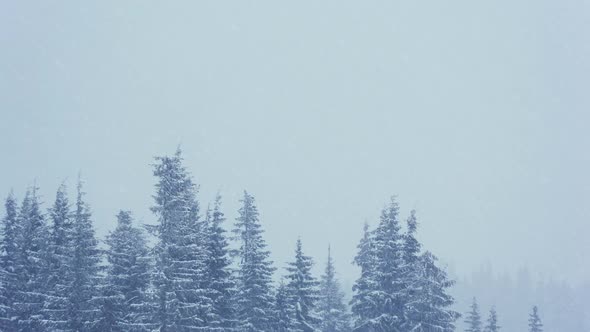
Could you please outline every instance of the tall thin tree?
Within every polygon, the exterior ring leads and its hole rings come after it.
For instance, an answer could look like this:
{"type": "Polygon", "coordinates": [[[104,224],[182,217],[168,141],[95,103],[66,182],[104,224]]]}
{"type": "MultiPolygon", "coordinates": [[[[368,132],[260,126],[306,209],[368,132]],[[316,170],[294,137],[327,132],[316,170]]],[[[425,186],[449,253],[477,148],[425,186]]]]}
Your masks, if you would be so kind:
{"type": "Polygon", "coordinates": [[[304,255],[302,247],[302,243],[299,238],[296,244],[295,257],[294,261],[289,263],[287,269],[288,273],[286,277],[288,281],[287,286],[289,293],[290,300],[295,310],[296,315],[295,320],[297,323],[295,328],[299,330],[305,331],[318,324],[319,320],[316,313],[316,308],[319,297],[319,283],[313,276],[311,270],[313,263],[311,257],[304,255]]]}
{"type": "Polygon", "coordinates": [[[492,307],[490,310],[486,325],[484,329],[485,332],[497,332],[500,330],[500,326],[498,324],[498,318],[497,313],[495,307],[492,307]]]}
{"type": "Polygon", "coordinates": [[[531,314],[529,316],[529,331],[532,332],[542,332],[543,330],[543,324],[542,324],[537,306],[533,306],[531,314]]]}
{"type": "Polygon", "coordinates": [[[117,215],[117,228],[107,236],[106,242],[108,246],[107,257],[109,264],[106,277],[102,286],[101,309],[100,320],[95,329],[102,331],[117,331],[148,330],[149,327],[142,318],[141,305],[144,300],[144,294],[150,282],[149,273],[150,265],[146,241],[141,230],[133,226],[133,219],[129,211],[120,211],[117,215]]]}
{"type": "Polygon", "coordinates": [[[67,329],[67,324],[69,316],[68,308],[72,266],[71,266],[73,231],[73,222],[68,199],[66,187],[63,183],[57,190],[55,201],[49,212],[50,220],[50,236],[47,251],[46,282],[45,299],[43,311],[44,320],[44,325],[47,329],[58,331],[67,329]]]}
{"type": "Polygon", "coordinates": [[[156,308],[153,316],[154,322],[162,332],[202,328],[207,326],[212,306],[211,301],[206,295],[203,285],[205,278],[206,245],[203,241],[202,224],[199,219],[199,206],[196,199],[197,187],[194,183],[190,174],[183,165],[182,153],[179,147],[173,156],[157,157],[153,175],[157,177],[155,200],[152,210],[158,218],[158,225],[154,228],[158,241],[155,247],[156,261],[153,279],[155,288],[156,308]]]}
{"type": "Polygon", "coordinates": [[[234,232],[240,244],[237,254],[239,256],[237,308],[238,329],[245,331],[267,331],[272,328],[273,320],[272,276],[274,270],[266,242],[263,238],[263,230],[259,220],[259,216],[254,197],[245,191],[241,201],[242,205],[239,211],[239,216],[236,220],[234,232]]]}
{"type": "Polygon", "coordinates": [[[79,179],[77,187],[77,196],[73,218],[72,245],[72,255],[70,263],[71,282],[68,292],[69,309],[68,312],[68,328],[75,331],[86,331],[92,329],[98,316],[98,309],[93,302],[97,294],[97,289],[101,257],[101,253],[98,247],[98,243],[92,223],[90,207],[84,198],[85,194],[82,181],[79,179]]]}
{"type": "Polygon", "coordinates": [[[465,325],[466,323],[467,327],[464,332],[482,332],[482,324],[480,312],[479,311],[479,307],[476,299],[474,296],[471,306],[471,310],[467,313],[465,321],[465,325]]]}
{"type": "Polygon", "coordinates": [[[17,329],[16,323],[13,318],[17,313],[14,307],[16,299],[16,293],[20,285],[19,254],[19,240],[22,224],[19,224],[16,200],[12,191],[11,191],[5,201],[5,209],[6,213],[2,221],[1,237],[0,276],[1,293],[0,294],[0,330],[9,331],[13,331],[17,329]]]}
{"type": "Polygon", "coordinates": [[[350,319],[344,299],[344,294],[341,289],[339,281],[336,277],[336,273],[331,253],[331,249],[329,245],[328,250],[328,256],[324,272],[321,278],[320,285],[320,293],[318,307],[320,322],[320,327],[323,332],[345,332],[350,330],[350,319]]]}
{"type": "Polygon", "coordinates": [[[37,192],[38,188],[34,186],[32,189],[27,192],[23,201],[19,215],[18,220],[22,228],[22,232],[19,237],[19,254],[17,268],[20,274],[20,285],[17,289],[14,307],[17,312],[18,320],[18,330],[23,331],[37,331],[42,329],[42,317],[41,313],[44,301],[43,293],[44,289],[43,271],[48,232],[45,222],[45,217],[41,211],[39,199],[37,192]]]}

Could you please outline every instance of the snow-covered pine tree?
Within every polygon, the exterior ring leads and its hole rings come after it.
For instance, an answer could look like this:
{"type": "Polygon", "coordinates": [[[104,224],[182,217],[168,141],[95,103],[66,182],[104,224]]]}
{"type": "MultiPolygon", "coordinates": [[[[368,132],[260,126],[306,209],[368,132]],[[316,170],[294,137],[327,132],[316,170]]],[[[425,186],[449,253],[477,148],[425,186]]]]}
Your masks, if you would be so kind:
{"type": "Polygon", "coordinates": [[[182,164],[183,160],[182,153],[179,147],[174,156],[157,157],[153,175],[157,177],[155,201],[152,211],[158,216],[158,224],[155,229],[158,240],[155,248],[156,262],[153,276],[156,307],[153,317],[154,323],[162,332],[169,331],[181,331],[206,327],[212,310],[212,304],[203,285],[205,279],[205,263],[207,255],[202,224],[199,220],[199,207],[196,199],[197,187],[193,182],[190,174],[182,164]]]}
{"type": "Polygon", "coordinates": [[[424,286],[423,274],[421,270],[420,257],[421,245],[416,238],[417,227],[418,225],[415,210],[412,210],[406,222],[407,226],[406,232],[403,236],[402,254],[403,264],[402,268],[404,289],[402,291],[404,299],[404,311],[405,318],[403,324],[404,328],[409,331],[418,330],[423,327],[425,313],[423,311],[427,308],[422,308],[426,305],[422,287],[424,286]]]}
{"type": "Polygon", "coordinates": [[[287,271],[288,273],[286,277],[288,281],[287,286],[289,293],[289,298],[292,305],[296,308],[297,314],[295,319],[297,323],[294,329],[298,330],[305,331],[307,326],[316,326],[319,322],[316,312],[316,308],[319,297],[319,283],[313,276],[311,272],[313,262],[311,257],[304,255],[302,248],[302,243],[299,238],[296,244],[295,261],[288,263],[287,271]]]}
{"type": "Polygon", "coordinates": [[[328,256],[324,273],[321,278],[320,285],[320,289],[318,307],[318,313],[320,320],[320,329],[324,332],[345,332],[350,331],[350,319],[344,299],[344,294],[340,288],[340,284],[337,278],[331,254],[331,250],[329,246],[328,251],[328,256]]]}
{"type": "Polygon", "coordinates": [[[497,332],[500,330],[500,326],[498,324],[498,320],[497,313],[495,307],[492,307],[490,310],[489,317],[488,317],[486,325],[484,329],[484,332],[497,332]]]}
{"type": "Polygon", "coordinates": [[[259,220],[259,214],[255,202],[254,197],[245,191],[243,199],[241,200],[242,206],[239,210],[239,216],[236,220],[234,232],[241,243],[237,253],[239,257],[237,307],[238,331],[267,331],[272,328],[273,318],[273,301],[271,281],[274,269],[269,258],[270,254],[265,241],[262,236],[263,230],[259,220]]]}
{"type": "Polygon", "coordinates": [[[399,209],[396,199],[392,197],[390,203],[382,212],[379,225],[374,233],[373,242],[375,265],[372,274],[373,289],[366,294],[369,302],[374,304],[375,308],[368,320],[357,326],[356,330],[367,331],[365,330],[390,331],[401,330],[404,306],[403,289],[404,289],[403,276],[402,237],[398,219],[399,209]]]}
{"type": "Polygon", "coordinates": [[[284,282],[284,280],[282,280],[277,288],[274,303],[274,323],[271,331],[282,332],[289,332],[291,328],[295,325],[293,318],[295,315],[295,308],[291,304],[289,300],[289,293],[287,287],[284,282]]]}
{"type": "Polygon", "coordinates": [[[20,287],[17,288],[16,299],[14,307],[17,312],[18,326],[18,331],[37,331],[41,330],[42,319],[41,312],[44,300],[43,296],[44,288],[44,281],[42,277],[43,268],[45,264],[44,260],[48,234],[44,216],[41,212],[39,198],[37,195],[38,188],[34,187],[30,190],[26,192],[17,221],[21,224],[22,231],[19,237],[19,253],[17,270],[19,271],[20,287]]]}
{"type": "Polygon", "coordinates": [[[419,255],[421,245],[415,237],[417,229],[417,221],[415,211],[412,211],[407,221],[407,230],[403,241],[403,259],[404,263],[403,276],[404,318],[403,331],[429,332],[430,331],[451,332],[455,330],[455,322],[460,314],[450,309],[454,302],[454,298],[447,293],[447,289],[455,283],[447,277],[447,272],[436,266],[437,258],[429,252],[419,255]]]}
{"type": "Polygon", "coordinates": [[[447,272],[437,266],[437,258],[431,253],[427,251],[419,257],[418,268],[418,290],[406,305],[406,308],[413,307],[410,312],[414,314],[412,321],[420,323],[412,327],[413,331],[422,332],[436,331],[445,332],[451,332],[455,331],[455,322],[461,315],[450,308],[454,303],[453,297],[449,295],[447,291],[455,282],[448,278],[447,272]]]}
{"type": "Polygon", "coordinates": [[[47,264],[44,272],[46,285],[44,294],[45,298],[43,310],[42,310],[44,318],[43,324],[46,329],[53,331],[62,331],[67,329],[69,293],[72,250],[73,226],[72,218],[65,185],[62,184],[58,189],[53,206],[49,211],[50,221],[50,234],[46,253],[47,257],[47,264]]]}
{"type": "Polygon", "coordinates": [[[476,298],[474,296],[471,306],[471,310],[467,313],[465,321],[465,325],[466,323],[467,327],[464,332],[482,332],[482,323],[480,314],[479,309],[476,298]]]}
{"type": "Polygon", "coordinates": [[[1,287],[0,300],[0,330],[5,331],[13,331],[17,329],[16,323],[13,318],[16,314],[14,307],[16,292],[21,286],[19,276],[20,272],[18,268],[20,267],[18,258],[20,254],[18,244],[22,226],[18,219],[17,204],[12,190],[5,201],[5,208],[6,214],[2,221],[2,226],[1,231],[2,235],[0,263],[0,283],[1,287]]]}
{"type": "Polygon", "coordinates": [[[101,253],[98,248],[98,244],[93,227],[91,217],[91,212],[88,204],[84,199],[85,193],[83,189],[82,181],[79,178],[77,188],[77,196],[73,218],[73,224],[71,244],[72,246],[72,256],[70,262],[70,268],[71,282],[68,292],[69,307],[68,310],[68,328],[74,331],[87,331],[93,328],[99,313],[98,309],[93,302],[97,293],[96,291],[98,283],[99,271],[99,264],[101,260],[101,253]]]}
{"type": "Polygon", "coordinates": [[[369,229],[368,223],[364,223],[363,236],[357,247],[358,252],[354,259],[354,263],[361,268],[361,274],[353,286],[354,293],[351,302],[351,308],[354,318],[354,326],[360,330],[366,325],[365,323],[373,316],[376,309],[374,304],[370,300],[370,295],[376,286],[373,275],[375,266],[375,261],[372,234],[369,229]]]}
{"type": "Polygon", "coordinates": [[[222,225],[225,221],[225,217],[221,209],[221,197],[218,193],[215,200],[213,210],[208,216],[206,225],[207,235],[208,255],[206,263],[208,281],[206,286],[213,304],[212,315],[209,326],[213,328],[229,328],[235,326],[234,309],[232,302],[232,297],[235,292],[235,286],[231,276],[231,260],[229,256],[228,242],[225,234],[226,232],[222,225]]]}
{"type": "Polygon", "coordinates": [[[106,242],[108,246],[107,257],[109,264],[102,288],[100,320],[94,330],[103,331],[148,331],[149,326],[145,324],[141,316],[141,307],[145,292],[150,282],[149,275],[150,263],[145,239],[141,230],[133,226],[133,220],[130,211],[120,211],[117,216],[117,228],[107,236],[106,242]]]}
{"type": "Polygon", "coordinates": [[[543,330],[543,325],[540,318],[537,306],[534,306],[530,315],[529,316],[529,324],[528,322],[530,332],[542,332],[543,330]]]}

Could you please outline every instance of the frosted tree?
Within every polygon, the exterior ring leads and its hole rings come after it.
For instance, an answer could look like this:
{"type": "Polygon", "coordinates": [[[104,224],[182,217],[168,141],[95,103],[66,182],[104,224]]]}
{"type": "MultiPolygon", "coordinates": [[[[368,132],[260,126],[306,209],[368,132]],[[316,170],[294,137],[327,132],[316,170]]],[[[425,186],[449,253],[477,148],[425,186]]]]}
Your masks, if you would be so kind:
{"type": "Polygon", "coordinates": [[[44,327],[55,331],[67,329],[69,295],[71,280],[71,266],[73,230],[73,222],[65,185],[62,184],[57,191],[55,201],[52,207],[49,211],[50,221],[50,234],[47,249],[47,264],[45,274],[46,281],[45,300],[43,311],[44,321],[44,327]]]}
{"type": "Polygon", "coordinates": [[[340,288],[340,284],[337,278],[331,254],[330,246],[328,249],[328,256],[324,273],[321,278],[320,285],[320,293],[318,305],[318,313],[320,320],[320,329],[324,332],[344,332],[350,330],[350,319],[344,299],[344,294],[340,288]]]}
{"type": "Polygon", "coordinates": [[[202,224],[199,220],[199,208],[196,198],[197,187],[193,182],[191,176],[182,164],[181,150],[178,149],[174,156],[157,157],[153,175],[157,177],[155,200],[152,210],[158,218],[158,224],[153,230],[158,238],[158,242],[155,247],[156,260],[153,278],[154,282],[155,303],[154,324],[162,331],[174,331],[204,328],[208,323],[212,309],[212,305],[203,284],[206,279],[205,270],[205,262],[207,255],[203,232],[202,224]]]}
{"type": "Polygon", "coordinates": [[[272,330],[278,332],[287,332],[291,331],[291,328],[296,324],[293,318],[295,315],[295,308],[291,304],[289,300],[289,293],[286,285],[282,279],[280,283],[277,288],[274,303],[274,322],[272,330]]]}
{"type": "Polygon", "coordinates": [[[210,327],[223,328],[228,328],[235,325],[234,316],[234,307],[232,303],[232,296],[235,291],[235,286],[231,274],[231,261],[229,254],[228,242],[225,234],[226,232],[222,225],[225,221],[225,217],[221,209],[221,196],[217,194],[212,212],[207,214],[207,224],[206,222],[208,254],[206,262],[207,276],[208,281],[206,287],[208,289],[213,306],[212,311],[212,318],[209,324],[210,327]]]}
{"type": "Polygon", "coordinates": [[[107,257],[109,264],[102,289],[100,321],[96,325],[95,330],[104,331],[113,331],[148,330],[141,318],[142,311],[140,310],[145,292],[150,282],[149,275],[150,263],[145,239],[141,230],[133,226],[132,217],[130,211],[120,211],[117,216],[117,228],[107,236],[106,242],[108,246],[107,257]]]}
{"type": "Polygon", "coordinates": [[[373,239],[374,268],[369,279],[370,286],[366,295],[368,302],[374,307],[368,319],[355,328],[359,330],[395,331],[400,330],[403,322],[404,298],[403,268],[402,245],[402,236],[398,219],[399,209],[397,202],[392,196],[390,203],[382,212],[379,225],[374,232],[373,239]]]}
{"type": "Polygon", "coordinates": [[[364,326],[365,322],[371,318],[376,309],[374,303],[371,302],[370,295],[376,286],[373,274],[374,273],[375,261],[372,235],[369,229],[369,225],[365,222],[363,230],[363,236],[357,247],[359,251],[355,257],[354,262],[361,270],[361,274],[353,286],[354,294],[351,303],[352,312],[354,315],[356,327],[364,326]]]}
{"type": "Polygon", "coordinates": [[[239,216],[236,220],[234,232],[240,244],[237,254],[239,256],[237,308],[238,329],[242,331],[267,331],[271,328],[273,321],[273,310],[271,288],[271,282],[274,269],[269,258],[270,254],[265,241],[262,236],[263,230],[259,220],[259,214],[255,202],[254,197],[245,191],[241,201],[242,206],[239,210],[239,216]]]}
{"type": "Polygon", "coordinates": [[[420,262],[420,257],[421,245],[416,238],[417,227],[418,225],[415,210],[412,210],[409,217],[406,222],[407,224],[407,232],[403,235],[402,254],[403,265],[402,268],[402,278],[404,286],[402,291],[404,304],[405,320],[403,323],[404,329],[411,330],[419,330],[425,328],[425,323],[427,313],[425,311],[430,310],[428,299],[424,297],[423,287],[428,286],[434,286],[426,283],[427,277],[424,267],[420,262]]]}
{"type": "Polygon", "coordinates": [[[419,255],[421,245],[416,239],[417,222],[415,211],[412,211],[407,221],[407,231],[404,236],[403,247],[403,258],[404,264],[402,281],[404,285],[402,292],[404,299],[404,313],[403,330],[422,332],[432,331],[451,332],[455,330],[455,322],[460,315],[450,308],[454,302],[453,297],[448,294],[448,290],[454,283],[443,269],[439,268],[437,264],[437,259],[430,251],[419,255]]]}
{"type": "Polygon", "coordinates": [[[37,188],[33,186],[33,189],[27,192],[24,199],[17,219],[22,228],[18,243],[19,253],[16,267],[19,272],[19,286],[16,292],[16,299],[14,303],[14,308],[17,312],[18,320],[18,330],[23,331],[36,331],[41,330],[42,319],[41,312],[44,301],[43,293],[45,289],[42,276],[47,240],[47,228],[45,222],[45,218],[41,211],[39,199],[37,195],[37,188]]]}
{"type": "Polygon", "coordinates": [[[302,241],[298,239],[296,245],[295,258],[293,262],[288,263],[286,279],[288,280],[287,287],[289,294],[289,300],[296,310],[296,324],[295,329],[305,331],[309,329],[309,326],[315,326],[319,321],[315,311],[319,297],[319,283],[312,275],[311,270],[313,263],[311,257],[304,255],[302,248],[302,241]]]}
{"type": "Polygon", "coordinates": [[[77,196],[73,218],[73,222],[72,237],[71,241],[72,249],[70,264],[71,283],[68,292],[68,328],[75,331],[83,331],[91,329],[96,321],[99,312],[93,302],[97,294],[96,289],[98,284],[99,266],[101,259],[101,254],[98,248],[98,244],[93,227],[91,217],[91,212],[89,206],[84,199],[85,193],[82,187],[82,182],[80,179],[77,186],[77,196]]]}
{"type": "Polygon", "coordinates": [[[2,237],[0,257],[0,292],[0,330],[7,331],[12,331],[16,330],[16,323],[13,318],[17,313],[14,309],[16,290],[20,288],[19,269],[19,250],[18,243],[22,225],[18,221],[17,202],[12,191],[5,200],[5,209],[6,213],[2,221],[2,227],[1,229],[2,237]]]}
{"type": "Polygon", "coordinates": [[[464,332],[482,332],[482,322],[476,298],[473,298],[473,301],[471,305],[471,309],[466,315],[465,323],[467,327],[464,332]]]}
{"type": "Polygon", "coordinates": [[[529,324],[528,322],[530,332],[542,332],[543,330],[543,325],[540,318],[537,305],[532,308],[532,312],[529,316],[529,324]]]}
{"type": "Polygon", "coordinates": [[[498,320],[497,313],[494,307],[493,306],[490,310],[489,317],[488,317],[486,325],[484,329],[484,332],[497,332],[500,330],[500,326],[498,324],[498,320]]]}

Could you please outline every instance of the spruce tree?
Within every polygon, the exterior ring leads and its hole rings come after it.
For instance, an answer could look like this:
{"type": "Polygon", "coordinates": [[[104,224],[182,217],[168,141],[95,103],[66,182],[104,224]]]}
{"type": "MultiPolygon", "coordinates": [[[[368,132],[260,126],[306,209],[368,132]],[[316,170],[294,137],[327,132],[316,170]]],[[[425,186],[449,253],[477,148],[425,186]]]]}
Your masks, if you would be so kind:
{"type": "Polygon", "coordinates": [[[485,332],[497,332],[500,330],[500,326],[498,324],[498,320],[497,313],[494,307],[493,306],[490,310],[489,316],[487,320],[487,323],[484,329],[485,332]]]}
{"type": "Polygon", "coordinates": [[[7,331],[13,331],[17,329],[16,323],[14,318],[17,313],[14,309],[15,298],[18,287],[20,287],[19,252],[19,240],[22,225],[19,223],[16,200],[12,191],[5,200],[5,216],[2,220],[2,226],[1,230],[2,236],[0,259],[0,283],[1,287],[0,300],[0,330],[7,331]]]}
{"type": "Polygon", "coordinates": [[[45,222],[45,218],[41,211],[39,199],[37,195],[37,188],[33,187],[25,195],[17,221],[21,224],[22,231],[19,237],[19,251],[17,269],[19,272],[19,285],[16,289],[16,300],[14,304],[14,308],[17,312],[18,320],[18,330],[23,331],[38,331],[42,329],[42,318],[41,314],[44,301],[43,293],[45,289],[42,273],[43,271],[48,232],[45,222]]]}
{"type": "Polygon", "coordinates": [[[293,319],[295,315],[295,310],[290,302],[288,289],[283,280],[282,280],[277,288],[275,297],[274,302],[274,322],[272,330],[278,332],[289,332],[296,323],[293,319]]]}
{"type": "Polygon", "coordinates": [[[403,273],[402,282],[404,286],[402,291],[404,306],[404,315],[403,330],[422,332],[426,332],[435,330],[443,332],[451,332],[455,330],[455,321],[459,317],[458,313],[450,309],[454,302],[453,297],[448,294],[448,289],[454,284],[445,271],[437,266],[437,259],[430,251],[419,255],[421,246],[415,236],[417,229],[417,221],[415,211],[411,211],[410,216],[407,220],[407,230],[403,242],[403,273]]]}
{"type": "Polygon", "coordinates": [[[96,291],[98,285],[99,269],[99,264],[101,260],[101,254],[98,248],[98,244],[93,227],[91,217],[91,212],[88,204],[84,199],[85,193],[82,187],[82,181],[80,179],[77,186],[77,196],[73,218],[73,224],[71,244],[72,246],[72,256],[70,262],[71,283],[68,292],[69,307],[68,310],[68,328],[74,331],[87,331],[92,329],[98,317],[98,309],[93,301],[98,294],[96,291]]]}
{"type": "Polygon", "coordinates": [[[374,267],[370,281],[371,285],[367,294],[368,300],[374,307],[368,319],[359,327],[363,329],[374,329],[380,331],[393,331],[402,329],[404,314],[404,291],[403,275],[402,236],[398,219],[399,207],[393,196],[390,203],[382,212],[379,224],[373,235],[374,267]]]}
{"type": "Polygon", "coordinates": [[[328,256],[324,274],[322,275],[320,283],[320,293],[318,307],[320,322],[320,327],[323,332],[345,332],[350,330],[350,318],[344,300],[344,294],[340,288],[340,284],[337,278],[331,254],[330,246],[328,249],[328,256]]]}
{"type": "Polygon", "coordinates": [[[538,311],[538,308],[539,307],[535,306],[532,308],[532,312],[529,316],[529,331],[532,332],[542,332],[543,330],[543,325],[540,318],[538,311]]]}
{"type": "Polygon", "coordinates": [[[44,293],[45,299],[43,311],[45,329],[56,331],[67,329],[69,292],[72,250],[73,228],[72,218],[65,185],[62,184],[58,189],[53,207],[49,210],[50,222],[50,234],[47,253],[47,264],[45,272],[46,288],[44,293]]]}
{"type": "Polygon", "coordinates": [[[154,282],[155,302],[154,324],[159,327],[160,331],[181,331],[206,327],[211,314],[212,304],[204,288],[207,252],[203,236],[203,229],[202,224],[199,220],[199,206],[196,200],[197,187],[194,183],[189,173],[182,164],[183,158],[179,148],[174,156],[157,157],[153,175],[157,177],[155,201],[152,211],[158,216],[158,224],[155,229],[158,240],[155,248],[156,260],[153,278],[154,282]]]}
{"type": "Polygon", "coordinates": [[[361,274],[353,286],[354,293],[351,302],[351,309],[354,316],[354,327],[360,327],[365,326],[368,319],[370,319],[375,311],[375,305],[370,300],[370,294],[375,289],[374,274],[375,262],[373,240],[368,223],[364,223],[363,236],[357,247],[358,252],[354,259],[354,263],[361,268],[361,274]]]}
{"type": "Polygon", "coordinates": [[[404,329],[411,330],[418,330],[423,328],[426,319],[424,311],[429,309],[424,296],[423,288],[425,285],[423,277],[425,277],[423,267],[420,263],[420,257],[421,245],[416,238],[417,227],[418,225],[415,210],[412,210],[409,217],[406,222],[407,224],[407,232],[403,235],[402,256],[403,263],[402,272],[402,278],[404,286],[402,291],[404,304],[405,318],[403,323],[404,329]]]}
{"type": "Polygon", "coordinates": [[[446,332],[450,332],[455,331],[455,322],[461,315],[450,308],[454,303],[454,298],[448,294],[448,289],[454,285],[454,281],[450,280],[445,270],[441,269],[437,264],[438,258],[428,251],[420,256],[418,271],[418,283],[420,291],[415,294],[406,304],[406,308],[413,308],[413,310],[408,310],[407,314],[416,313],[414,320],[420,323],[414,330],[427,332],[434,330],[446,332]]]}
{"type": "Polygon", "coordinates": [[[269,258],[270,254],[265,241],[262,236],[263,230],[259,220],[259,214],[255,202],[254,197],[245,191],[243,199],[241,200],[242,206],[239,210],[239,216],[236,220],[234,232],[239,240],[240,244],[237,254],[239,257],[237,307],[238,330],[245,331],[268,331],[273,325],[273,310],[271,288],[271,282],[274,269],[269,258]]]}
{"type": "Polygon", "coordinates": [[[295,329],[305,331],[309,329],[309,326],[314,326],[318,324],[319,320],[315,311],[319,297],[319,291],[318,289],[319,283],[312,275],[311,270],[313,263],[311,257],[304,255],[302,248],[302,241],[298,239],[296,245],[295,260],[289,263],[287,269],[288,273],[286,277],[288,281],[287,286],[289,293],[289,297],[292,304],[296,310],[296,319],[297,323],[295,329]]]}
{"type": "Polygon", "coordinates": [[[471,306],[471,310],[467,313],[465,321],[465,323],[467,327],[464,332],[482,332],[482,323],[476,298],[474,296],[471,306]]]}
{"type": "Polygon", "coordinates": [[[134,331],[149,330],[142,318],[141,304],[144,300],[144,294],[149,284],[149,262],[148,251],[145,238],[141,230],[133,226],[132,217],[130,211],[120,211],[117,216],[117,228],[107,236],[106,242],[108,246],[107,257],[109,264],[102,289],[100,320],[95,329],[101,331],[134,331]]]}
{"type": "Polygon", "coordinates": [[[235,325],[234,316],[234,307],[232,303],[232,296],[235,291],[235,286],[231,277],[231,261],[229,255],[229,245],[225,234],[226,232],[222,225],[225,221],[225,217],[221,209],[221,197],[218,193],[216,197],[213,210],[211,214],[207,213],[207,224],[206,222],[208,254],[206,264],[208,281],[206,287],[209,292],[213,307],[212,312],[212,318],[209,324],[210,327],[223,328],[228,328],[235,325]]]}

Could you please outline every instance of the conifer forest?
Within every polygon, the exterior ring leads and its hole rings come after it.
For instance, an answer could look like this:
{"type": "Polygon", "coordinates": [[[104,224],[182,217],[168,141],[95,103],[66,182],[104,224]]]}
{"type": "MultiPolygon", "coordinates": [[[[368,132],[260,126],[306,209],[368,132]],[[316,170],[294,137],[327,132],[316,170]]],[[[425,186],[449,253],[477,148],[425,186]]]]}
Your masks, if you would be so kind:
{"type": "MultiPolygon", "coordinates": [[[[220,193],[212,202],[205,204],[198,197],[199,186],[183,163],[180,147],[173,155],[154,158],[153,173],[156,181],[151,209],[159,222],[155,225],[141,225],[136,222],[131,211],[123,209],[116,215],[117,224],[104,241],[105,247],[100,246],[94,230],[91,208],[86,198],[83,180],[79,178],[72,198],[65,184],[58,187],[51,207],[42,206],[37,187],[28,188],[20,203],[11,191],[5,201],[5,215],[2,220],[1,301],[1,327],[3,331],[311,331],[343,332],[348,331],[455,331],[460,314],[453,309],[454,300],[448,291],[455,283],[433,253],[429,252],[416,238],[419,225],[416,210],[411,210],[404,219],[394,196],[388,201],[373,228],[366,223],[361,233],[354,262],[361,270],[352,288],[352,298],[348,301],[339,282],[329,246],[321,277],[311,272],[315,259],[305,254],[303,240],[297,239],[292,258],[284,271],[277,271],[267,244],[255,197],[247,191],[243,192],[237,218],[233,221],[226,219],[220,193]]],[[[482,321],[475,298],[465,321],[469,332],[499,331],[498,318],[494,307],[486,321],[482,321]]],[[[541,332],[543,326],[536,305],[529,318],[530,332],[541,332]]]]}

